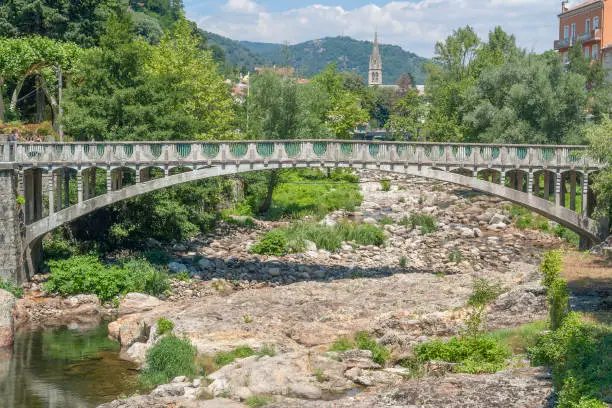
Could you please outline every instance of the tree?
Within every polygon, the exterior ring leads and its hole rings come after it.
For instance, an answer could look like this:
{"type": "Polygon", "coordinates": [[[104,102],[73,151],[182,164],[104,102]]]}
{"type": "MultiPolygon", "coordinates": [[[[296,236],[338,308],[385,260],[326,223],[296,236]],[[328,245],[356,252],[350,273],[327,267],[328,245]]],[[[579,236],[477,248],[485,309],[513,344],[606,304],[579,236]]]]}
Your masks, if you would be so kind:
{"type": "Polygon", "coordinates": [[[362,102],[358,95],[344,89],[342,76],[337,71],[337,63],[332,63],[325,70],[313,77],[313,82],[321,87],[329,96],[330,103],[328,111],[326,115],[326,122],[328,127],[337,138],[349,138],[351,133],[359,123],[367,123],[369,120],[369,115],[362,107],[362,102]]]}
{"type": "MultiPolygon", "coordinates": [[[[608,116],[604,116],[600,124],[591,125],[587,130],[587,136],[590,146],[590,154],[603,162],[612,163],[612,121],[608,116]]],[[[612,167],[608,166],[596,175],[593,185],[593,189],[597,196],[597,202],[596,215],[599,217],[607,217],[608,221],[612,219],[612,167]]]]}
{"type": "Polygon", "coordinates": [[[345,71],[340,73],[342,80],[344,90],[358,94],[363,93],[366,86],[364,78],[360,75],[353,72],[345,71]]]}
{"type": "Polygon", "coordinates": [[[408,91],[414,88],[414,79],[412,75],[413,74],[409,74],[403,73],[397,81],[396,84],[398,87],[398,96],[402,97],[407,94],[408,91]]]}
{"type": "Polygon", "coordinates": [[[394,136],[400,138],[405,138],[409,135],[414,139],[418,134],[423,125],[426,113],[424,101],[417,90],[411,89],[402,97],[396,100],[392,108],[391,115],[387,124],[387,128],[393,131],[394,136]]]}

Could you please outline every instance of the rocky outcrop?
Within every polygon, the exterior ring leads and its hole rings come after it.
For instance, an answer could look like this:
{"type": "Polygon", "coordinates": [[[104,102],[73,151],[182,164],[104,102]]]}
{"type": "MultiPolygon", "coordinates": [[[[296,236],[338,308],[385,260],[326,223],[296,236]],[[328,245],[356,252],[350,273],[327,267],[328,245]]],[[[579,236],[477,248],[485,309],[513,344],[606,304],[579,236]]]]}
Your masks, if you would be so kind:
{"type": "Polygon", "coordinates": [[[12,346],[14,338],[14,324],[13,317],[16,300],[14,296],[8,291],[0,289],[0,348],[12,346]]]}

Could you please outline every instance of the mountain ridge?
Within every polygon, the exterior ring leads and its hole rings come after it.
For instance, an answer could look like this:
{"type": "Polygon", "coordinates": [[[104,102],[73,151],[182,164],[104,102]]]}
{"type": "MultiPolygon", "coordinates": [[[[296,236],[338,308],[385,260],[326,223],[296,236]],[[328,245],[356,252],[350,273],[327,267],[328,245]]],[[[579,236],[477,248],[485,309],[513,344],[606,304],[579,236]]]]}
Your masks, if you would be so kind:
{"type": "MultiPolygon", "coordinates": [[[[369,65],[369,58],[372,50],[373,42],[358,40],[345,36],[327,37],[286,46],[282,44],[233,40],[211,32],[205,32],[210,44],[216,44],[224,49],[229,63],[248,70],[253,70],[255,66],[268,65],[285,65],[288,54],[290,64],[295,68],[300,76],[310,77],[324,69],[329,63],[337,62],[340,71],[355,72],[367,80],[369,65]]],[[[411,73],[417,84],[423,84],[425,79],[423,64],[427,59],[396,45],[380,44],[380,48],[383,61],[383,83],[387,85],[394,84],[402,73],[411,73]]]]}

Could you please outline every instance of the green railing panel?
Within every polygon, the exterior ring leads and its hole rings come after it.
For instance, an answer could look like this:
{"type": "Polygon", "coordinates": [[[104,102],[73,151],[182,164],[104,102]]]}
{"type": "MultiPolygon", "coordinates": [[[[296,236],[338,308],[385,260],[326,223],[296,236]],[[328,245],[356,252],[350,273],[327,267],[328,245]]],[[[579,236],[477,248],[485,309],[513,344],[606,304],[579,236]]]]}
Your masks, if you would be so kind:
{"type": "Polygon", "coordinates": [[[554,159],[555,155],[555,150],[552,148],[541,148],[540,151],[540,156],[542,160],[548,162],[554,159]]]}
{"type": "Polygon", "coordinates": [[[378,144],[370,144],[368,150],[369,148],[369,152],[372,157],[377,157],[380,151],[380,145],[378,144]]]}
{"type": "Polygon", "coordinates": [[[301,143],[293,142],[288,142],[284,144],[285,153],[286,152],[289,158],[290,156],[291,158],[299,156],[301,152],[301,143]]]}
{"type": "Polygon", "coordinates": [[[472,152],[472,147],[470,146],[454,146],[452,147],[452,151],[453,157],[457,160],[465,160],[469,158],[471,156],[472,152]]]}
{"type": "Polygon", "coordinates": [[[319,157],[324,156],[327,151],[327,143],[321,142],[315,142],[313,145],[313,152],[319,157]]]}
{"type": "Polygon", "coordinates": [[[202,145],[202,152],[205,156],[206,157],[210,159],[213,159],[217,157],[220,151],[220,146],[217,144],[212,144],[208,143],[202,145]]]}
{"type": "Polygon", "coordinates": [[[351,143],[342,143],[341,145],[341,149],[342,153],[346,156],[352,156],[354,149],[354,145],[351,143]]]}
{"type": "Polygon", "coordinates": [[[103,157],[105,153],[105,150],[106,148],[104,144],[98,144],[96,147],[97,152],[97,156],[99,157],[103,157]]]}
{"type": "Polygon", "coordinates": [[[259,155],[263,157],[270,157],[274,153],[275,147],[274,143],[257,143],[256,146],[256,150],[259,155]]]}
{"type": "Polygon", "coordinates": [[[248,145],[244,143],[233,143],[231,144],[230,145],[230,152],[234,158],[241,158],[245,156],[248,150],[248,145]]]}
{"type": "Polygon", "coordinates": [[[528,151],[528,149],[523,147],[517,147],[519,148],[515,148],[515,153],[517,158],[521,160],[523,160],[527,157],[528,151]]]}
{"type": "Polygon", "coordinates": [[[573,163],[579,161],[581,157],[581,151],[576,149],[568,149],[568,161],[573,163]]]}
{"type": "Polygon", "coordinates": [[[430,159],[438,159],[444,156],[444,146],[426,146],[424,150],[425,154],[426,157],[430,159]]]}
{"type": "Polygon", "coordinates": [[[55,156],[61,156],[63,152],[63,145],[56,145],[54,146],[53,147],[53,152],[55,156]]]}
{"type": "Polygon", "coordinates": [[[175,147],[178,154],[181,158],[184,158],[188,156],[191,152],[191,144],[182,143],[180,144],[176,144],[175,147]]]}
{"type": "MultiPolygon", "coordinates": [[[[134,146],[130,144],[125,144],[127,145],[123,145],[123,151],[124,157],[128,158],[132,156],[134,150],[134,146]]],[[[116,147],[118,146],[115,146],[115,150],[116,152],[116,147]]]]}
{"type": "Polygon", "coordinates": [[[155,145],[149,145],[151,155],[155,158],[159,158],[161,156],[162,152],[162,145],[158,144],[153,144],[155,145]]]}

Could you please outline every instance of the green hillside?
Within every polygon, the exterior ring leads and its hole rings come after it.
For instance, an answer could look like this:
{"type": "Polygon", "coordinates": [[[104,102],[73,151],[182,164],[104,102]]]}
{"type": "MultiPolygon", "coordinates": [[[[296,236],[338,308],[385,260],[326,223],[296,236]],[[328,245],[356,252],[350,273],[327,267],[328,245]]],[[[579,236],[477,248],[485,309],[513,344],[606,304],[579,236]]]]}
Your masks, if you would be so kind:
{"type": "Polygon", "coordinates": [[[271,64],[272,62],[268,59],[244,46],[239,42],[207,31],[203,31],[209,46],[217,45],[221,47],[225,52],[226,61],[229,65],[236,66],[240,69],[245,71],[252,70],[256,66],[271,64]]]}
{"type": "MultiPolygon", "coordinates": [[[[369,59],[372,49],[372,42],[355,40],[349,37],[334,37],[300,43],[289,47],[291,62],[301,75],[308,77],[313,75],[325,68],[330,62],[337,62],[340,70],[354,72],[367,79],[369,59]]],[[[385,84],[394,84],[402,73],[412,73],[417,84],[423,84],[426,77],[421,65],[428,60],[394,45],[381,45],[384,74],[383,78],[385,84]]],[[[284,62],[286,58],[283,54],[281,44],[260,43],[241,41],[240,45],[263,57],[271,63],[280,64],[284,62]]]]}

